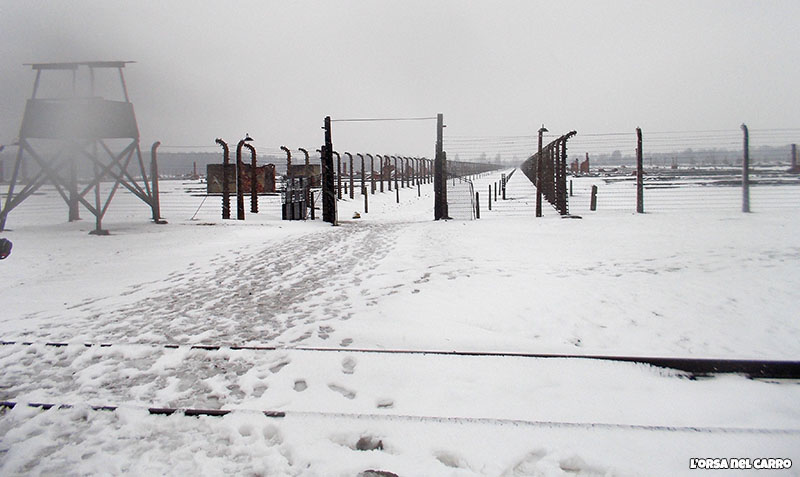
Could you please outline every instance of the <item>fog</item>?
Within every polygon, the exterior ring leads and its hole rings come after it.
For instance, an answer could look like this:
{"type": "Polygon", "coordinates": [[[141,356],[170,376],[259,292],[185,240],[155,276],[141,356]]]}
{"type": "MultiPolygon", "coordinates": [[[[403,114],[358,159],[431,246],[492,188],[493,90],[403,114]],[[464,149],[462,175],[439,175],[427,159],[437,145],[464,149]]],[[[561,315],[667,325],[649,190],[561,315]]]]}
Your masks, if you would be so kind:
{"type": "MultiPolygon", "coordinates": [[[[0,1],[0,39],[3,45],[0,98],[0,144],[11,144],[18,134],[26,99],[31,95],[34,72],[22,63],[108,60],[136,61],[125,68],[128,90],[136,112],[143,145],[160,139],[164,148],[190,146],[184,150],[214,150],[217,136],[233,143],[249,132],[261,152],[282,146],[316,148],[322,143],[322,118],[384,118],[445,116],[448,136],[532,136],[543,122],[552,132],[591,132],[632,131],[636,127],[657,131],[735,129],[743,122],[762,128],[790,128],[800,125],[800,62],[800,44],[795,33],[800,4],[795,1],[660,2],[618,1],[537,2],[529,1],[472,2],[411,0],[382,2],[332,1],[91,1],[70,2],[0,1]]],[[[336,149],[384,154],[433,155],[436,121],[333,124],[336,149]]]]}

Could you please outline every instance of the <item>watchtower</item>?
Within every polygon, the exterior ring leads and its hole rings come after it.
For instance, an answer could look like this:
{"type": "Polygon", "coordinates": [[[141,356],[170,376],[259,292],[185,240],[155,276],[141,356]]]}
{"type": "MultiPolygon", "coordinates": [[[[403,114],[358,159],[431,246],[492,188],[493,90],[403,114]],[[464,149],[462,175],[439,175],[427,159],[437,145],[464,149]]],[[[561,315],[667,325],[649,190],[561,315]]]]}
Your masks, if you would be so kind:
{"type": "Polygon", "coordinates": [[[51,183],[67,204],[69,221],[79,220],[79,204],[83,205],[96,218],[96,228],[90,234],[105,235],[109,233],[102,228],[102,221],[117,190],[121,185],[151,207],[155,223],[164,223],[160,218],[155,154],[156,142],[152,151],[151,169],[152,187],[143,161],[139,144],[139,132],[132,104],[128,95],[123,70],[130,61],[94,61],[96,62],[38,63],[29,65],[36,73],[32,95],[27,101],[18,140],[18,148],[6,199],[0,211],[0,230],[4,230],[8,214],[45,184],[51,183]],[[118,99],[105,98],[105,94],[113,91],[116,84],[118,99]],[[106,183],[107,189],[104,195],[101,190],[101,183],[106,183]],[[49,91],[42,86],[49,81],[51,87],[49,91]],[[97,84],[97,79],[102,79],[105,84],[97,84]],[[22,189],[15,192],[18,185],[22,189]]]}

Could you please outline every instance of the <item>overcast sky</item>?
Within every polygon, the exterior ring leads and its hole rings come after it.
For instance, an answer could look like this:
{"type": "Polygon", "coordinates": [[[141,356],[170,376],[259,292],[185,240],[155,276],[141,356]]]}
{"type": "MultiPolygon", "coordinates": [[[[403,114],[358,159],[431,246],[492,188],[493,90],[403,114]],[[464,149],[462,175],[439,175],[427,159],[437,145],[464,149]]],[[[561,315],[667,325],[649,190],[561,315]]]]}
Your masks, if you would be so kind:
{"type": "MultiPolygon", "coordinates": [[[[264,151],[281,146],[316,148],[322,143],[322,118],[405,117],[445,115],[449,136],[512,136],[533,134],[543,122],[552,131],[607,132],[632,130],[639,125],[646,131],[737,129],[742,122],[761,128],[800,127],[800,3],[796,1],[518,1],[290,1],[106,0],[78,1],[0,0],[0,78],[0,144],[15,140],[35,74],[22,63],[100,60],[136,60],[125,71],[130,95],[136,111],[143,145],[159,139],[166,146],[212,146],[217,136],[234,143],[248,131],[264,151]]],[[[435,121],[388,123],[335,123],[334,146],[340,150],[433,156],[435,121]]]]}

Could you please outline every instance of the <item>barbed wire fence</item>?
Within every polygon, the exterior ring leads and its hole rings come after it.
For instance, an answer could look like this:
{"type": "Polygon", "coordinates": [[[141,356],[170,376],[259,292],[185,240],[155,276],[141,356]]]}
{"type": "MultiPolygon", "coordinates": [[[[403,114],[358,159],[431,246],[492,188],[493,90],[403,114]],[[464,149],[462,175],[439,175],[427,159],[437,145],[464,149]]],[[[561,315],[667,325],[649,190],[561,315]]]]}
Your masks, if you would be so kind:
{"type": "MultiPolygon", "coordinates": [[[[738,210],[742,202],[743,133],[739,127],[721,130],[643,131],[642,167],[645,213],[689,210],[738,210]]],[[[579,132],[570,139],[567,154],[567,181],[569,211],[578,214],[591,211],[592,189],[596,188],[596,211],[636,211],[637,185],[636,131],[603,132],[579,132]]],[[[475,191],[484,195],[483,208],[487,210],[488,198],[497,199],[492,193],[465,183],[490,170],[509,169],[520,165],[537,152],[537,135],[512,136],[446,136],[449,203],[458,217],[475,216],[475,191]]],[[[750,191],[753,211],[800,207],[800,178],[795,145],[800,137],[800,128],[766,129],[749,129],[750,191]]],[[[362,184],[366,184],[367,194],[394,192],[396,182],[400,187],[413,188],[433,182],[433,160],[373,153],[374,167],[365,153],[363,159],[354,154],[353,165],[343,153],[337,160],[337,192],[344,199],[361,200],[362,184]]],[[[185,191],[198,200],[189,216],[194,216],[208,208],[218,209],[216,196],[203,191],[207,165],[221,163],[218,145],[189,146],[164,144],[159,157],[159,174],[164,179],[188,180],[185,191]]],[[[261,213],[280,215],[282,206],[280,194],[285,188],[289,168],[285,152],[278,146],[259,146],[257,160],[260,165],[275,164],[276,191],[262,196],[260,204],[261,213]]],[[[321,156],[309,147],[311,167],[319,168],[321,156]]],[[[543,139],[547,144],[558,138],[559,134],[544,134],[543,139]]],[[[295,149],[295,163],[302,163],[304,157],[295,149]]]]}
{"type": "MultiPolygon", "coordinates": [[[[742,187],[744,147],[743,131],[739,129],[691,131],[643,131],[642,161],[644,212],[685,210],[739,210],[742,206],[742,187]]],[[[596,209],[601,210],[637,210],[637,183],[636,132],[624,132],[579,134],[570,141],[571,199],[575,211],[591,211],[592,189],[596,187],[596,209]],[[588,160],[587,168],[582,171],[580,165],[588,160]]],[[[795,144],[800,133],[799,129],[749,129],[749,194],[754,210],[766,210],[780,208],[797,208],[800,204],[800,177],[797,173],[795,144]]]]}

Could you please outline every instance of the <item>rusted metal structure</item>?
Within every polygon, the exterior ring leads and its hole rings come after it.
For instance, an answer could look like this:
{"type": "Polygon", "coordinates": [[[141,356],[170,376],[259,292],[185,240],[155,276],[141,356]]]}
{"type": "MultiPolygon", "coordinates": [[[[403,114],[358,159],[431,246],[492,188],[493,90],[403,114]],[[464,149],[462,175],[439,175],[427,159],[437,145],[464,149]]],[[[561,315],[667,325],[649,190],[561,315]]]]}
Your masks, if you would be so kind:
{"type": "Polygon", "coordinates": [[[244,147],[250,151],[251,155],[250,182],[250,189],[251,213],[258,213],[258,194],[257,161],[257,156],[255,148],[250,144],[244,144],[244,147]]]}
{"type": "Polygon", "coordinates": [[[226,142],[220,138],[218,138],[214,141],[223,148],[223,159],[222,182],[222,219],[230,219],[230,196],[229,177],[230,159],[229,148],[226,142]]]}
{"type": "Polygon", "coordinates": [[[340,200],[342,199],[342,166],[340,154],[336,151],[332,151],[332,154],[336,156],[337,166],[336,181],[337,179],[337,199],[340,200]]]}
{"type": "MultiPolygon", "coordinates": [[[[157,175],[148,175],[139,145],[139,132],[133,106],[128,95],[123,70],[131,61],[94,61],[90,62],[48,63],[29,64],[36,73],[32,95],[27,101],[19,135],[18,148],[5,202],[0,209],[0,230],[4,230],[9,213],[46,184],[52,184],[68,206],[68,221],[80,220],[79,208],[81,204],[95,216],[95,228],[90,234],[103,235],[109,234],[102,227],[102,221],[118,189],[122,186],[151,207],[153,219],[156,223],[164,223],[158,210],[157,175]],[[110,91],[115,82],[118,87],[117,100],[100,96],[101,92],[110,91]],[[111,185],[105,195],[100,186],[105,183],[111,185]],[[25,170],[30,170],[35,175],[26,179],[25,170]],[[103,80],[102,88],[98,88],[97,80],[103,80]]],[[[155,160],[154,146],[151,163],[155,160]]]]}
{"type": "Polygon", "coordinates": [[[361,159],[361,191],[362,195],[366,195],[366,183],[365,160],[365,155],[361,153],[357,153],[356,155],[361,159]]]}
{"type": "Polygon", "coordinates": [[[384,163],[384,159],[382,155],[378,154],[376,154],[376,156],[379,160],[379,170],[380,192],[383,193],[385,189],[384,188],[385,170],[384,163]]]}
{"type": "Polygon", "coordinates": [[[568,191],[566,182],[567,158],[567,141],[578,132],[572,131],[559,137],[545,146],[542,146],[541,139],[542,133],[547,131],[543,126],[539,131],[540,136],[539,151],[527,159],[519,168],[537,188],[537,195],[536,216],[541,217],[541,195],[563,215],[568,215],[568,191]]]}
{"type": "Polygon", "coordinates": [[[375,194],[376,189],[375,180],[375,171],[374,158],[372,154],[368,153],[364,156],[369,157],[370,161],[370,184],[371,194],[375,194]]]}
{"type": "Polygon", "coordinates": [[[247,143],[253,140],[247,133],[246,137],[239,141],[237,145],[236,156],[236,182],[237,204],[237,220],[245,220],[244,193],[244,186],[243,181],[244,177],[244,168],[242,158],[242,149],[247,143]]]}
{"type": "Polygon", "coordinates": [[[349,198],[352,200],[354,197],[354,160],[352,154],[348,152],[343,153],[348,156],[349,162],[349,198]]]}

